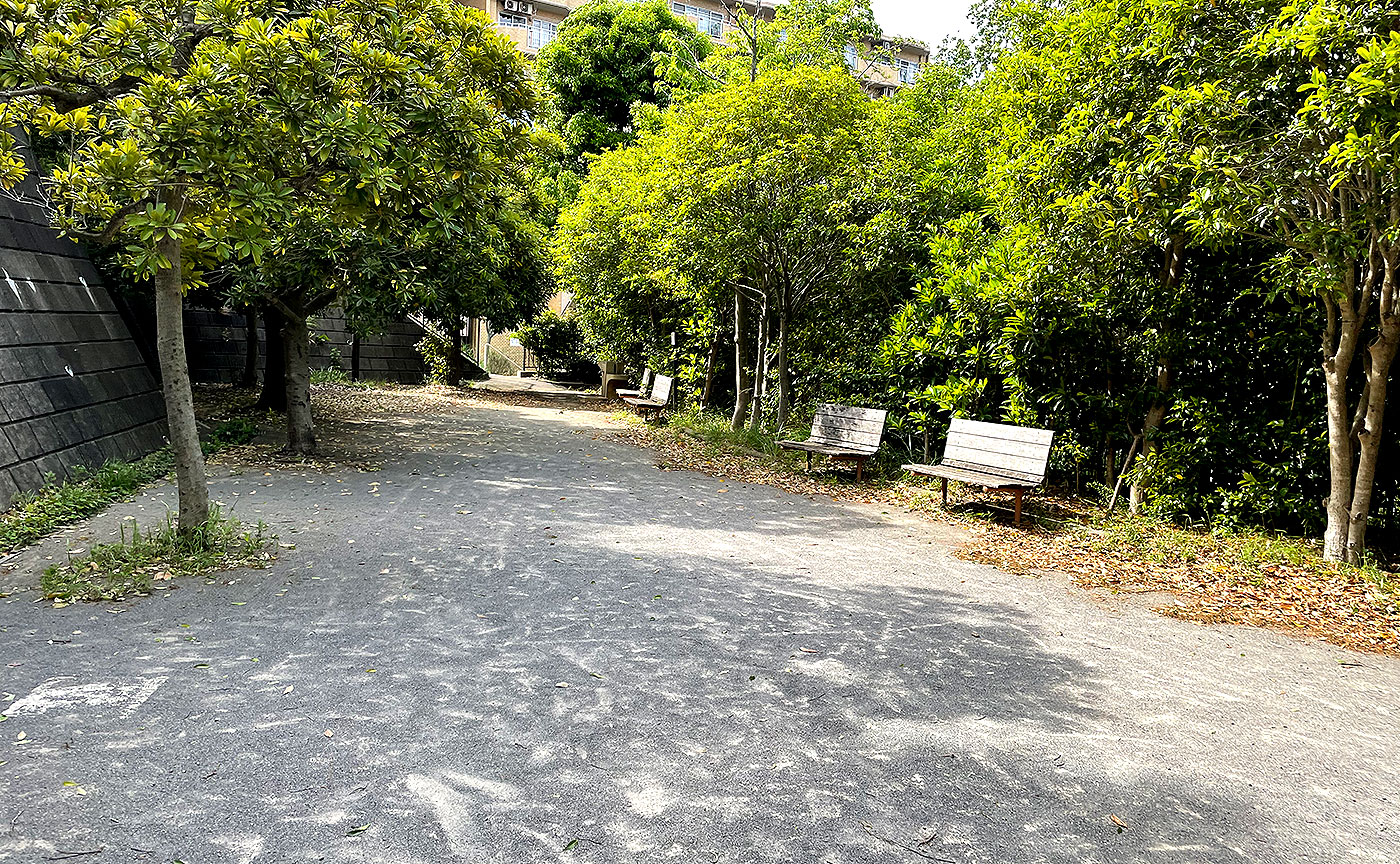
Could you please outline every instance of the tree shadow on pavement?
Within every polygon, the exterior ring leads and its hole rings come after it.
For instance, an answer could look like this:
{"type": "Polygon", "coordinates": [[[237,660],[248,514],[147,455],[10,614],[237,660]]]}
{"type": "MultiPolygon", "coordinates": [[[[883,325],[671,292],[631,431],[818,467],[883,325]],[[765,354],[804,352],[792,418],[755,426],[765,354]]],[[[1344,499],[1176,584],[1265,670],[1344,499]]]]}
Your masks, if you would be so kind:
{"type": "Polygon", "coordinates": [[[1169,769],[1114,711],[1113,685],[1100,669],[1069,652],[1027,608],[932,587],[926,573],[952,564],[903,537],[877,514],[645,465],[634,450],[527,414],[500,412],[488,418],[438,420],[415,427],[434,447],[405,446],[382,471],[325,476],[310,471],[223,480],[218,493],[280,528],[290,548],[275,568],[188,586],[117,609],[4,607],[2,626],[24,646],[5,688],[23,697],[3,729],[26,736],[5,767],[0,851],[31,858],[102,848],[101,860],[265,861],[522,861],[889,862],[1264,861],[1288,824],[1240,782],[1169,769]]]}

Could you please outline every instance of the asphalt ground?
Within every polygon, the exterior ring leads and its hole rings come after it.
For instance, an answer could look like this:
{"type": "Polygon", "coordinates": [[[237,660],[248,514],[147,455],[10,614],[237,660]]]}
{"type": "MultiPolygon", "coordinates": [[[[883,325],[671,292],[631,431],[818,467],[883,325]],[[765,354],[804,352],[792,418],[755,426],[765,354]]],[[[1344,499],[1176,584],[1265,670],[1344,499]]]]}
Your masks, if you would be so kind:
{"type": "Polygon", "coordinates": [[[654,467],[655,454],[608,438],[606,414],[545,407],[481,407],[349,423],[338,434],[369,439],[383,466],[219,468],[213,494],[243,520],[265,520],[286,545],[273,567],[190,581],[125,603],[54,607],[35,591],[41,566],[131,520],[159,520],[174,494],[161,486],[10,561],[0,581],[0,753],[0,859],[20,861],[344,862],[1211,862],[1400,862],[1400,663],[1260,630],[1193,625],[1074,589],[1061,580],[1011,575],[952,557],[959,530],[932,520],[654,467]]]}

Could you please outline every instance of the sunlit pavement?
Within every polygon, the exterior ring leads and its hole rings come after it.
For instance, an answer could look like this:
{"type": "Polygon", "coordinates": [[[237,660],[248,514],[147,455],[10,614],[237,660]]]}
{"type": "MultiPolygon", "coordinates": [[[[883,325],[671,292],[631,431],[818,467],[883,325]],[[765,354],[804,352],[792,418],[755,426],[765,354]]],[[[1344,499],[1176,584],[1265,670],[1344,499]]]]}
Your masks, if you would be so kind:
{"type": "MultiPolygon", "coordinates": [[[[377,431],[392,448],[383,469],[248,471],[215,479],[215,495],[244,519],[266,519],[286,546],[272,569],[231,573],[124,603],[53,608],[29,588],[1,600],[0,857],[35,862],[88,851],[76,861],[359,861],[1236,862],[1400,862],[1400,663],[1251,629],[1199,627],[1093,597],[1056,581],[1008,575],[950,557],[954,531],[933,522],[653,467],[653,453],[599,438],[603,414],[496,406],[462,417],[416,417],[377,431]]],[[[159,488],[106,518],[159,513],[173,493],[159,488]]],[[[36,566],[74,540],[53,540],[25,559],[36,566]]],[[[32,567],[0,576],[0,585],[36,583],[32,567]]]]}

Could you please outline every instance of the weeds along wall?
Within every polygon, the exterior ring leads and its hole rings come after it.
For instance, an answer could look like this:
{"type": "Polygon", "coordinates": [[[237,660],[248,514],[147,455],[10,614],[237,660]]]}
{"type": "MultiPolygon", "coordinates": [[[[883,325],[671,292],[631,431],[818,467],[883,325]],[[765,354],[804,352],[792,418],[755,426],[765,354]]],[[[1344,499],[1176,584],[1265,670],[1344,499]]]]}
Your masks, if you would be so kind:
{"type": "Polygon", "coordinates": [[[163,402],[158,385],[128,327],[83,249],[49,227],[40,208],[8,198],[0,198],[0,508],[6,507],[18,492],[37,490],[49,475],[64,480],[80,467],[93,468],[108,460],[131,458],[161,447],[166,437],[163,402]]]}

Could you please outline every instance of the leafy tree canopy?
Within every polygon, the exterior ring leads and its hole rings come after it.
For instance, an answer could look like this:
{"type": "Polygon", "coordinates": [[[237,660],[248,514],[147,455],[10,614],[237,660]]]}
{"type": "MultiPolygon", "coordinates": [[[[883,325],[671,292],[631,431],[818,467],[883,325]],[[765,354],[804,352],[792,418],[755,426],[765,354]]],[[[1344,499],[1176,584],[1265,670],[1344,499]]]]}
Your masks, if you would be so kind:
{"type": "Polygon", "coordinates": [[[664,0],[593,0],[571,13],[560,26],[557,37],[541,51],[535,65],[540,83],[550,97],[550,111],[574,157],[602,152],[631,142],[635,136],[632,119],[635,105],[668,106],[674,87],[690,85],[681,71],[707,58],[713,45],[690,21],[674,14],[664,0]],[[680,62],[658,61],[661,54],[679,54],[680,62]]]}

